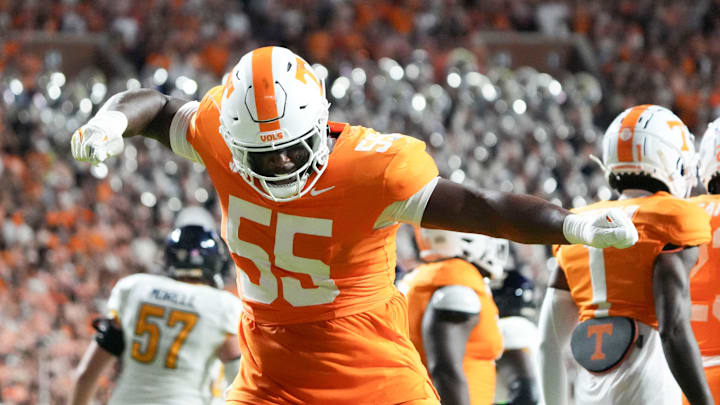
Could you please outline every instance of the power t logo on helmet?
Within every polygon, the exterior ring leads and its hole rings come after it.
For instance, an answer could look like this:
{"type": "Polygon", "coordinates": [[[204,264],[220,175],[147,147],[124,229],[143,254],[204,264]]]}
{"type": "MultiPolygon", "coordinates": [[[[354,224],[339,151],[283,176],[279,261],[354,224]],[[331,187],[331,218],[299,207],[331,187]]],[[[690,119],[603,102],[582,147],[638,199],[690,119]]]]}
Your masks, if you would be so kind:
{"type": "Polygon", "coordinates": [[[315,184],[325,169],[329,152],[327,140],[328,103],[324,95],[324,85],[307,62],[289,50],[281,47],[263,47],[246,54],[233,69],[226,82],[220,110],[220,132],[232,153],[234,170],[261,195],[273,201],[290,201],[305,195],[315,184]],[[278,154],[269,158],[280,162],[263,169],[260,159],[267,159],[270,154],[278,154]]]}

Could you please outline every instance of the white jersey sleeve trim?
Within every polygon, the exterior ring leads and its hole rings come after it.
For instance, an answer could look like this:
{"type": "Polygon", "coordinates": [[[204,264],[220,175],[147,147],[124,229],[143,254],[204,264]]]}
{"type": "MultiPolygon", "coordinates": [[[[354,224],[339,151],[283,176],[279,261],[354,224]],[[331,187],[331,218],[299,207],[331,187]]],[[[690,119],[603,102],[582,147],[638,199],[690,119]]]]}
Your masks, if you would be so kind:
{"type": "Polygon", "coordinates": [[[429,182],[422,188],[413,195],[407,199],[402,201],[397,201],[389,205],[379,216],[374,225],[374,229],[378,229],[396,224],[397,222],[401,222],[416,226],[420,226],[426,206],[439,180],[438,176],[429,182]]]}
{"type": "Polygon", "coordinates": [[[187,140],[187,130],[194,115],[198,110],[200,103],[196,101],[192,101],[181,106],[175,114],[171,123],[169,134],[171,148],[174,153],[185,158],[197,163],[203,164],[202,160],[197,152],[187,140]]]}
{"type": "Polygon", "coordinates": [[[502,335],[505,350],[531,349],[537,346],[538,339],[538,330],[535,324],[526,318],[518,316],[499,318],[498,325],[502,335]]]}
{"type": "Polygon", "coordinates": [[[429,305],[433,309],[454,311],[472,314],[478,314],[481,310],[481,302],[479,297],[473,289],[467,286],[459,285],[450,285],[439,288],[435,291],[431,298],[429,305]]]}

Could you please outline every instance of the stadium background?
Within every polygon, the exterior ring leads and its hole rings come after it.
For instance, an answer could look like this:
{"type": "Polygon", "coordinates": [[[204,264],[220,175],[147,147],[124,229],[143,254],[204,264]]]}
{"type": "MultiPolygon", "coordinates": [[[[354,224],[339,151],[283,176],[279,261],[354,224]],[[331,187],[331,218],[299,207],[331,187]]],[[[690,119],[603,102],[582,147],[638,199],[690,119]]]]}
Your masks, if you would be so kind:
{"type": "MultiPolygon", "coordinates": [[[[720,110],[720,1],[632,1],[406,0],[384,1],[297,0],[239,1],[204,0],[0,0],[0,404],[62,404],[71,383],[71,374],[92,335],[90,320],[99,313],[116,279],[137,271],[159,271],[158,250],[180,208],[199,204],[217,213],[215,195],[202,167],[183,161],[156,143],[133,139],[126,147],[123,157],[95,167],[73,161],[69,149],[70,134],[90,117],[110,94],[129,88],[150,87],[191,99],[201,97],[247,50],[270,43],[286,46],[301,54],[325,75],[332,119],[415,136],[426,141],[444,177],[476,186],[534,194],[570,208],[612,196],[598,167],[586,157],[599,152],[598,143],[609,120],[628,106],[650,102],[672,108],[698,137],[720,110]]],[[[542,284],[553,262],[547,247],[513,245],[513,265],[542,284]]],[[[112,380],[104,379],[100,399],[106,398],[112,380]]]]}

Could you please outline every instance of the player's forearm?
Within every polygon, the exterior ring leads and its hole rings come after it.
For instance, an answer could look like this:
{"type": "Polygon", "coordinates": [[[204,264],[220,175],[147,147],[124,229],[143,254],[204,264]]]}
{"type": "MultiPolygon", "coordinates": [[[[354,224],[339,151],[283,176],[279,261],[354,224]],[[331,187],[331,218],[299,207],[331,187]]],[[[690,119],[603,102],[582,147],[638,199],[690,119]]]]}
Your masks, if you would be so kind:
{"type": "Polygon", "coordinates": [[[110,353],[101,348],[95,340],[93,340],[83,356],[80,362],[74,372],[74,382],[68,404],[71,405],[85,405],[89,404],[96,391],[99,379],[102,374],[114,361],[115,357],[110,353]]]}
{"type": "Polygon", "coordinates": [[[687,398],[692,405],[710,405],[714,404],[711,392],[707,383],[703,369],[701,356],[688,322],[687,328],[679,328],[671,332],[661,335],[663,350],[669,367],[673,375],[687,398]]]}
{"type": "Polygon", "coordinates": [[[691,404],[713,404],[712,396],[705,377],[700,353],[692,331],[689,319],[689,302],[687,298],[681,302],[674,300],[665,300],[664,304],[660,311],[657,311],[660,336],[664,352],[669,368],[679,385],[691,404]]]}
{"type": "Polygon", "coordinates": [[[170,107],[170,99],[165,95],[157,91],[150,89],[139,89],[135,90],[130,90],[115,94],[104,104],[100,111],[118,111],[124,114],[128,121],[127,128],[123,134],[124,138],[137,135],[142,135],[156,140],[169,147],[169,123],[167,119],[162,119],[169,113],[165,110],[170,107]]]}
{"type": "MultiPolygon", "coordinates": [[[[461,191],[452,190],[452,194],[444,192],[439,194],[439,198],[430,197],[422,223],[424,227],[438,227],[464,232],[480,233],[495,237],[509,239],[520,243],[537,244],[563,244],[568,242],[563,233],[563,222],[569,211],[534,196],[504,193],[488,190],[473,190],[466,188],[461,191]],[[439,206],[434,208],[431,204],[439,206]]],[[[444,187],[441,182],[437,187],[444,187]]]]}
{"type": "Polygon", "coordinates": [[[92,398],[96,390],[96,386],[87,387],[84,383],[78,381],[75,386],[72,392],[68,401],[68,405],[86,405],[90,404],[92,398]]]}
{"type": "Polygon", "coordinates": [[[691,328],[690,319],[690,299],[688,270],[697,258],[698,248],[686,248],[680,251],[660,254],[656,259],[653,276],[653,287],[655,311],[658,321],[658,329],[666,359],[669,367],[673,375],[691,404],[713,404],[712,397],[704,373],[700,353],[691,328]]]}
{"type": "Polygon", "coordinates": [[[470,400],[468,387],[464,372],[450,365],[446,366],[438,364],[431,372],[433,383],[439,394],[443,405],[470,405],[470,400]]]}
{"type": "Polygon", "coordinates": [[[482,199],[495,214],[492,219],[504,218],[503,222],[498,220],[493,226],[500,234],[501,238],[510,239],[521,243],[542,244],[563,244],[568,242],[563,232],[563,223],[569,212],[563,208],[542,199],[528,195],[512,194],[493,191],[484,191],[482,199]]]}

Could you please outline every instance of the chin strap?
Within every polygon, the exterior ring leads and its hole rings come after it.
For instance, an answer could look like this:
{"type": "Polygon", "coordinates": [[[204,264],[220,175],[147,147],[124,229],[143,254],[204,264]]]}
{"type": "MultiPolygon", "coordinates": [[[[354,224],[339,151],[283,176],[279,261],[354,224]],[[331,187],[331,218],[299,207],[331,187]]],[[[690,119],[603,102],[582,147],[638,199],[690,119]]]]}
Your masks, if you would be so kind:
{"type": "Polygon", "coordinates": [[[598,165],[601,169],[606,175],[610,172],[607,168],[603,163],[600,158],[599,158],[593,154],[590,154],[589,156],[590,160],[591,160],[598,164],[598,165]]]}

